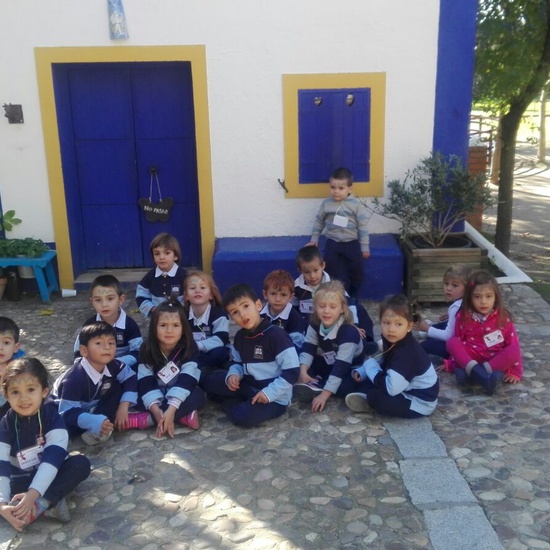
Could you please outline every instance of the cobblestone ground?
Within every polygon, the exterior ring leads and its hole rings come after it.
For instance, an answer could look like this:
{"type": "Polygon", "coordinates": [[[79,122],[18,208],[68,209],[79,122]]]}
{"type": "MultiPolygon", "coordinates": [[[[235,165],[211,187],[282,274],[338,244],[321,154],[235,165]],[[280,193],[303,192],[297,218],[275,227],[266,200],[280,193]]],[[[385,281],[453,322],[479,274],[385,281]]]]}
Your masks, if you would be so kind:
{"type": "MultiPolygon", "coordinates": [[[[116,434],[102,447],[86,447],[75,439],[70,449],[87,453],[93,465],[92,476],[69,498],[73,520],[65,525],[41,518],[20,535],[3,526],[4,539],[12,538],[9,548],[148,549],[241,548],[254,549],[338,549],[343,548],[401,550],[432,548],[421,512],[412,505],[398,466],[401,456],[385,428],[383,418],[369,414],[356,416],[334,398],[322,414],[312,414],[305,405],[294,404],[285,417],[249,431],[231,426],[212,403],[201,414],[201,429],[195,433],[181,427],[173,439],[155,438],[153,429],[116,434]]],[[[514,315],[524,351],[526,370],[524,380],[516,386],[506,386],[492,399],[473,388],[458,391],[450,375],[443,374],[440,404],[430,421],[471,488],[506,549],[550,548],[550,416],[549,385],[550,307],[526,285],[504,286],[505,300],[514,315]]],[[[41,359],[55,376],[71,362],[73,340],[81,323],[91,312],[84,292],[72,299],[55,298],[50,307],[32,297],[19,302],[0,302],[0,314],[14,318],[23,329],[22,348],[41,359]]],[[[434,320],[444,307],[425,310],[426,315],[434,320]]],[[[377,316],[375,303],[366,304],[374,320],[377,316]]],[[[146,335],[144,321],[129,307],[146,335]]]]}

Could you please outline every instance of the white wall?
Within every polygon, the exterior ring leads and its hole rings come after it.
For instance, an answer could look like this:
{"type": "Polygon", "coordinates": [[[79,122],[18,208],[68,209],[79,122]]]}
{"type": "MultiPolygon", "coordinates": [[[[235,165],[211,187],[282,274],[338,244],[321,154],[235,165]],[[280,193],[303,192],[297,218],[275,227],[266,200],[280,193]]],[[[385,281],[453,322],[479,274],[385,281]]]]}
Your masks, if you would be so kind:
{"type": "MultiPolygon", "coordinates": [[[[0,21],[0,103],[22,103],[25,125],[9,125],[6,119],[0,118],[0,193],[4,210],[14,208],[23,222],[10,236],[35,236],[51,242],[54,238],[40,115],[33,48],[51,46],[122,46],[189,44],[206,44],[216,237],[307,234],[321,199],[286,199],[276,179],[284,178],[282,73],[387,72],[385,160],[385,179],[400,177],[430,151],[432,142],[439,0],[342,0],[338,3],[331,0],[202,0],[190,3],[179,0],[124,0],[130,39],[122,41],[110,41],[106,0],[5,0],[0,21]]],[[[378,217],[371,218],[371,233],[384,232],[396,226],[378,217]]]]}

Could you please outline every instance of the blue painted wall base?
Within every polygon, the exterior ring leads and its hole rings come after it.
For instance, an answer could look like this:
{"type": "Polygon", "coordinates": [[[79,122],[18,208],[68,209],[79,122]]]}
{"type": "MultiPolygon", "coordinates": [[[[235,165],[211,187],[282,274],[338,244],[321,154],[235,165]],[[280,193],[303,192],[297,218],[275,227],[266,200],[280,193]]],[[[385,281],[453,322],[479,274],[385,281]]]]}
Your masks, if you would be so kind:
{"type": "MultiPolygon", "coordinates": [[[[270,271],[277,269],[286,269],[295,279],[298,275],[295,259],[297,251],[309,241],[310,236],[291,236],[287,237],[217,238],[212,266],[214,278],[222,293],[235,283],[248,283],[260,293],[263,287],[263,280],[270,271]]],[[[381,300],[388,294],[403,293],[404,260],[396,234],[372,234],[370,238],[371,256],[364,263],[364,282],[359,297],[363,299],[381,300]]],[[[321,251],[325,245],[321,240],[321,251]]]]}

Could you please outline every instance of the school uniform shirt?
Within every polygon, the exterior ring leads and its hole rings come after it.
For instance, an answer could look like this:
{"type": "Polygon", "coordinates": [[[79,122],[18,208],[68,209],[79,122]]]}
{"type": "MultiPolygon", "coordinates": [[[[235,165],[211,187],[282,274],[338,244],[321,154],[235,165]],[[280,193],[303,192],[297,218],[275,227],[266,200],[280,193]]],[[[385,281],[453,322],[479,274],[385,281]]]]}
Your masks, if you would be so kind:
{"type": "Polygon", "coordinates": [[[140,312],[146,316],[150,316],[151,309],[172,296],[177,296],[179,301],[183,303],[183,282],[188,273],[184,268],[174,264],[169,272],[164,272],[158,267],[151,270],[146,274],[138,285],[136,291],[136,299],[140,312]]]}
{"type": "Polygon", "coordinates": [[[196,387],[200,377],[200,371],[198,367],[196,353],[191,360],[183,363],[177,359],[183,352],[184,348],[175,348],[167,359],[166,363],[173,362],[178,369],[178,373],[166,383],[151,366],[141,362],[138,366],[138,394],[144,406],[148,411],[153,404],[161,405],[164,401],[178,409],[190,394],[196,387]]]}
{"type": "Polygon", "coordinates": [[[342,316],[325,336],[322,332],[320,324],[310,324],[307,330],[304,343],[300,355],[300,363],[310,368],[316,355],[325,361],[327,365],[332,365],[330,374],[324,385],[324,389],[332,393],[336,393],[343,379],[350,371],[353,366],[361,364],[364,357],[363,346],[359,332],[355,326],[344,322],[342,316]]]}
{"type": "Polygon", "coordinates": [[[72,367],[60,376],[54,383],[52,395],[67,426],[77,426],[85,431],[89,431],[99,435],[102,423],[107,417],[101,414],[94,414],[94,410],[100,399],[112,386],[112,378],[121,384],[122,390],[121,402],[128,402],[132,405],[137,404],[137,380],[135,372],[128,366],[116,358],[107,364],[101,373],[95,370],[85,358],[78,358],[72,367]]]}
{"type": "Polygon", "coordinates": [[[339,242],[360,241],[361,252],[369,252],[368,213],[364,204],[352,194],[341,201],[336,201],[331,197],[324,200],[321,204],[313,225],[311,241],[317,243],[321,234],[324,229],[327,238],[339,242]],[[338,219],[345,223],[345,226],[338,224],[338,219]]]}
{"type": "MultiPolygon", "coordinates": [[[[139,350],[143,341],[140,329],[135,320],[128,316],[124,310],[120,308],[118,317],[114,325],[116,333],[116,358],[131,367],[137,365],[139,350]]],[[[101,315],[98,314],[86,320],[83,326],[102,321],[101,315]]],[[[74,359],[80,357],[80,350],[79,352],[80,342],[78,335],[74,347],[74,359]]]]}
{"type": "Polygon", "coordinates": [[[457,343],[472,353],[478,362],[489,362],[498,355],[500,363],[510,364],[505,374],[511,374],[521,379],[523,372],[523,366],[520,345],[516,329],[512,321],[508,317],[504,326],[499,326],[498,313],[494,311],[484,319],[476,318],[476,313],[464,318],[461,312],[457,313],[454,337],[448,341],[447,348],[451,356],[449,370],[453,370],[458,366],[453,359],[451,349],[457,343]]]}
{"type": "Polygon", "coordinates": [[[290,301],[279,314],[272,316],[269,310],[269,303],[265,304],[260,313],[261,316],[270,320],[271,324],[279,327],[289,334],[298,352],[302,347],[307,326],[305,321],[301,315],[294,309],[290,301]]]}
{"type": "Polygon", "coordinates": [[[192,307],[189,308],[189,313],[188,318],[193,334],[194,339],[200,352],[207,352],[219,347],[223,347],[229,345],[229,322],[228,317],[223,308],[216,304],[209,304],[203,315],[197,318],[194,313],[192,307]]]}
{"type": "Polygon", "coordinates": [[[284,330],[277,326],[271,325],[269,319],[262,319],[258,327],[252,331],[241,329],[235,335],[232,353],[233,363],[230,367],[226,379],[236,374],[240,379],[244,376],[250,376],[255,379],[262,382],[262,390],[270,401],[286,406],[290,404],[292,396],[292,386],[299,378],[299,365],[297,352],[290,337],[284,330]]]}
{"type": "Polygon", "coordinates": [[[11,408],[0,422],[0,502],[9,502],[11,498],[10,479],[16,476],[26,475],[35,472],[29,488],[33,488],[43,495],[47,490],[57,475],[60,468],[67,456],[68,434],[62,418],[53,402],[49,400],[42,403],[38,413],[29,417],[20,417],[11,408]],[[40,462],[37,466],[23,469],[16,456],[19,452],[37,445],[40,434],[43,438],[43,449],[40,462]]]}
{"type": "MultiPolygon", "coordinates": [[[[314,311],[313,304],[313,295],[318,287],[311,287],[305,280],[302,273],[295,281],[294,297],[292,303],[293,306],[309,324],[310,318],[314,311]]],[[[322,277],[319,285],[331,281],[330,277],[327,272],[323,271],[322,277]]]]}
{"type": "Polygon", "coordinates": [[[428,337],[431,338],[442,341],[447,341],[454,335],[456,320],[456,316],[460,309],[462,304],[462,298],[460,298],[451,304],[451,305],[448,309],[448,318],[446,327],[444,329],[440,329],[432,326],[429,327],[427,333],[428,337]]]}
{"type": "Polygon", "coordinates": [[[383,353],[380,364],[375,358],[368,359],[363,366],[357,369],[362,378],[368,377],[376,388],[380,389],[390,396],[402,395],[411,401],[410,409],[422,415],[429,415],[436,408],[439,389],[439,384],[437,374],[428,355],[410,331],[403,339],[392,345],[383,336],[383,353]]]}

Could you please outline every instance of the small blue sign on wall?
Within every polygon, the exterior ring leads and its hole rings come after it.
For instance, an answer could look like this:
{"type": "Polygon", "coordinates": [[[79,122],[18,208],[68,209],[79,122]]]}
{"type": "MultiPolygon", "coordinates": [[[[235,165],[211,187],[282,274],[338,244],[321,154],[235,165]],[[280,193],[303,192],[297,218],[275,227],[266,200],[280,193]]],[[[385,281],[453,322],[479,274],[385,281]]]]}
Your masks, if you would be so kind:
{"type": "Polygon", "coordinates": [[[370,181],[371,88],[350,88],[346,89],[314,89],[298,90],[299,164],[299,184],[328,182],[331,172],[338,167],[346,167],[351,170],[356,181],[370,181]]]}

